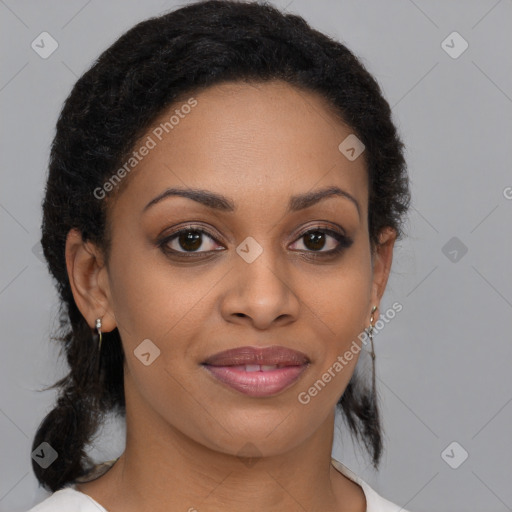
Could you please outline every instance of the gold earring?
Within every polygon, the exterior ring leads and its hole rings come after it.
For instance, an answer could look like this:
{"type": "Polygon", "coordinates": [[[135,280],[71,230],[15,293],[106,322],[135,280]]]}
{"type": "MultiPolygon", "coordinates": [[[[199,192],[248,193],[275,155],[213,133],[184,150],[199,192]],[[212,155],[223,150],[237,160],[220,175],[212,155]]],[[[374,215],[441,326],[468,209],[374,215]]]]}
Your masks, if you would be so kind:
{"type": "Polygon", "coordinates": [[[375,359],[375,355],[373,339],[374,323],[374,314],[375,312],[378,308],[374,305],[372,308],[371,312],[370,321],[370,325],[367,331],[370,339],[371,345],[371,355],[373,360],[375,359]]]}
{"type": "Polygon", "coordinates": [[[98,318],[97,317],[95,326],[98,337],[99,338],[98,343],[98,349],[99,353],[101,352],[102,336],[101,327],[102,325],[101,318],[98,318]]]}

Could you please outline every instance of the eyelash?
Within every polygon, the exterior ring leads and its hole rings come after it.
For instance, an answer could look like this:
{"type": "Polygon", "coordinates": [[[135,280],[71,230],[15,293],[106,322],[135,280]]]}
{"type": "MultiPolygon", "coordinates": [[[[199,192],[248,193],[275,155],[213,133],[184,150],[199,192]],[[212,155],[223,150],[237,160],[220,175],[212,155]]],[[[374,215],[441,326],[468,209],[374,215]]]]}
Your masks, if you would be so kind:
{"type": "MultiPolygon", "coordinates": [[[[319,227],[309,229],[301,234],[295,241],[298,241],[311,233],[320,233],[328,235],[335,239],[338,243],[337,247],[328,251],[315,251],[309,250],[301,251],[306,253],[309,258],[316,259],[326,258],[336,256],[340,254],[354,242],[349,238],[340,232],[327,228],[319,227]]],[[[168,244],[184,233],[193,232],[197,232],[206,235],[219,245],[219,243],[213,235],[203,228],[199,226],[189,225],[177,231],[157,242],[157,246],[167,255],[177,256],[179,258],[196,258],[200,255],[212,253],[217,251],[188,251],[177,251],[168,247],[168,244]]]]}

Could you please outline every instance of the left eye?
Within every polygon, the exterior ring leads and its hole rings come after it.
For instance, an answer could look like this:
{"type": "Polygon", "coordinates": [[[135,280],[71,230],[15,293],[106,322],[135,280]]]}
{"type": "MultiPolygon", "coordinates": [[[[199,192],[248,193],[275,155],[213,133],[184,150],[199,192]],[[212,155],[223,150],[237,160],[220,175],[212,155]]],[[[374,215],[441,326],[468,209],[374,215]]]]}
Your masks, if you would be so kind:
{"type": "Polygon", "coordinates": [[[343,234],[327,229],[322,229],[318,228],[316,229],[307,231],[300,236],[298,240],[304,239],[303,245],[309,246],[310,251],[305,252],[319,252],[330,253],[339,252],[341,248],[347,246],[348,240],[343,234]],[[324,251],[318,250],[324,248],[326,243],[326,237],[331,239],[331,248],[324,251]]]}
{"type": "MultiPolygon", "coordinates": [[[[212,252],[219,249],[212,248],[208,249],[203,247],[203,234],[212,242],[216,243],[215,238],[203,229],[189,227],[178,231],[163,240],[159,244],[165,252],[177,254],[198,253],[212,252]],[[177,246],[172,247],[173,244],[177,244],[177,246]]],[[[304,252],[319,252],[329,254],[337,253],[350,245],[353,242],[340,232],[324,228],[316,228],[305,232],[300,236],[294,244],[303,239],[303,243],[306,248],[304,252]],[[331,247],[324,251],[328,239],[332,239],[330,243],[331,247]]]]}

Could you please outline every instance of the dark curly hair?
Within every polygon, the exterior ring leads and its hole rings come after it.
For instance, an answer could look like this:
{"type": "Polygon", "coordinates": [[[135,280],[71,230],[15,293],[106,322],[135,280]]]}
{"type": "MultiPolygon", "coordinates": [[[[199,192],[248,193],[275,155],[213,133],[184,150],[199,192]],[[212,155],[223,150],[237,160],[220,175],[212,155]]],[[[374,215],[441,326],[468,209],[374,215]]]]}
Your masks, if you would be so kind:
{"type": "MultiPolygon", "coordinates": [[[[371,251],[375,249],[381,229],[388,226],[396,230],[398,240],[402,235],[403,218],[411,201],[402,143],[391,118],[391,110],[377,83],[360,62],[344,45],[313,29],[300,16],[283,13],[269,4],[228,0],[211,0],[197,2],[139,23],[123,35],[103,53],[76,83],[65,102],[59,117],[49,159],[49,173],[43,202],[42,247],[61,299],[60,330],[55,339],[62,342],[70,369],[69,373],[47,389],[58,388],[57,404],[38,426],[32,449],[47,441],[57,452],[59,457],[45,470],[32,461],[37,480],[48,490],[55,491],[91,472],[93,464],[85,449],[108,412],[126,413],[123,377],[124,355],[118,329],[104,334],[101,362],[90,328],[74,302],[66,269],[65,254],[66,235],[73,228],[80,230],[83,239],[98,244],[108,259],[110,239],[107,213],[112,195],[100,201],[93,194],[119,167],[154,121],[163,111],[182,99],[220,82],[259,82],[281,80],[301,89],[321,95],[340,121],[347,124],[364,144],[369,186],[368,222],[371,251]]],[[[373,390],[354,374],[338,404],[353,436],[364,442],[376,469],[381,458],[382,436],[373,374],[373,390]]]]}

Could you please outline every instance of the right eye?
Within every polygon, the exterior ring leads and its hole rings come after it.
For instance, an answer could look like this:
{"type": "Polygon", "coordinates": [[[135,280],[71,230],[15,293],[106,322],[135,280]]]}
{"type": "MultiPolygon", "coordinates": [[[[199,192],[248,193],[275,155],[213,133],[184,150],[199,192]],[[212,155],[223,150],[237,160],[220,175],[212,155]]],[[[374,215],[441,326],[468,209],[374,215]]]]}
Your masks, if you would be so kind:
{"type": "Polygon", "coordinates": [[[163,240],[158,243],[159,247],[166,253],[175,255],[189,257],[189,252],[191,255],[199,253],[202,254],[212,252],[219,249],[212,249],[200,250],[205,244],[204,235],[213,242],[216,242],[215,238],[205,230],[197,226],[187,226],[167,236],[163,240]]]}

